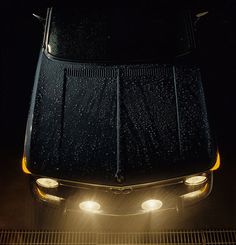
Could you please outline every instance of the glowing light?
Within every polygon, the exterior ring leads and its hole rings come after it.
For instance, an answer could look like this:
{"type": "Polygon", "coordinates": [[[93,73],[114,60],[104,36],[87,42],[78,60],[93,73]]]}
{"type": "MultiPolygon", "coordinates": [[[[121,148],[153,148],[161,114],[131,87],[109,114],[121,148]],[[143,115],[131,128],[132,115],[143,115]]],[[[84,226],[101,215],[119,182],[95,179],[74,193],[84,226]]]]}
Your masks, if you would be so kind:
{"type": "Polygon", "coordinates": [[[36,180],[36,183],[40,186],[46,188],[54,188],[58,187],[59,184],[56,180],[48,178],[40,178],[36,180]]]}
{"type": "Polygon", "coordinates": [[[37,191],[40,197],[43,199],[54,202],[59,202],[65,198],[63,198],[59,197],[54,195],[48,194],[45,193],[38,188],[37,187],[37,191]]]}
{"type": "Polygon", "coordinates": [[[210,12],[207,11],[203,11],[205,12],[201,12],[197,14],[196,13],[196,17],[200,18],[201,17],[208,14],[210,12]]]}
{"type": "Polygon", "coordinates": [[[220,161],[220,155],[218,151],[217,153],[217,157],[215,165],[211,168],[211,171],[213,171],[217,170],[220,166],[221,162],[220,161]]]}
{"type": "Polygon", "coordinates": [[[198,175],[200,176],[195,176],[187,178],[185,181],[186,184],[189,185],[199,185],[203,183],[207,180],[207,177],[202,175],[198,175]]]}
{"type": "Polygon", "coordinates": [[[92,212],[94,213],[99,211],[101,207],[99,203],[92,201],[83,201],[85,202],[81,202],[79,205],[80,209],[84,210],[85,211],[92,212]]]}
{"type": "Polygon", "coordinates": [[[186,199],[191,199],[196,198],[201,196],[206,192],[208,188],[208,184],[207,183],[204,187],[198,190],[191,192],[190,192],[181,196],[186,199]]]}
{"type": "Polygon", "coordinates": [[[188,193],[182,196],[185,198],[194,198],[202,194],[202,191],[200,190],[196,190],[198,191],[195,191],[188,193]]]}
{"type": "Polygon", "coordinates": [[[51,47],[48,43],[47,47],[48,45],[48,52],[51,53],[51,47]]]}
{"type": "Polygon", "coordinates": [[[143,202],[141,206],[143,210],[148,211],[152,211],[157,210],[161,208],[163,204],[160,200],[153,199],[149,199],[151,200],[148,200],[144,202],[143,202]]]}
{"type": "Polygon", "coordinates": [[[25,154],[22,159],[22,168],[23,172],[27,174],[31,174],[31,172],[27,169],[26,165],[27,163],[25,154]]]}

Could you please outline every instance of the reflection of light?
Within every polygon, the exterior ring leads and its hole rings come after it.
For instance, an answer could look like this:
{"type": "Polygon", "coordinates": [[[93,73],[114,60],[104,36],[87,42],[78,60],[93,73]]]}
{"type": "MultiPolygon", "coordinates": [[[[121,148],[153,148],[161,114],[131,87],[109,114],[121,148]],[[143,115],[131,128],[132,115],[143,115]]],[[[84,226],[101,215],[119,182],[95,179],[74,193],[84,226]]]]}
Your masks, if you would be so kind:
{"type": "Polygon", "coordinates": [[[47,194],[42,191],[38,188],[37,189],[38,193],[41,198],[49,201],[56,202],[61,202],[59,201],[63,200],[63,198],[53,195],[47,194]]]}
{"type": "Polygon", "coordinates": [[[198,185],[204,183],[207,179],[207,177],[202,175],[198,176],[196,176],[190,177],[185,180],[185,183],[189,185],[198,185]]]}
{"type": "Polygon", "coordinates": [[[190,192],[181,196],[184,198],[187,199],[189,198],[190,199],[198,197],[201,195],[202,195],[207,191],[208,185],[207,183],[204,187],[198,190],[191,192],[190,192]]]}
{"type": "Polygon", "coordinates": [[[22,159],[22,168],[23,172],[27,174],[31,174],[31,172],[27,169],[26,164],[26,156],[24,155],[22,159]]]}
{"type": "Polygon", "coordinates": [[[143,210],[148,211],[153,211],[161,208],[162,206],[162,202],[159,200],[153,199],[149,199],[151,200],[148,200],[144,202],[143,202],[141,206],[143,210]]]}
{"type": "Polygon", "coordinates": [[[48,43],[47,48],[48,46],[48,52],[51,53],[51,47],[48,43]]]}
{"type": "Polygon", "coordinates": [[[56,180],[48,178],[40,178],[36,180],[36,183],[40,186],[46,188],[54,188],[58,187],[59,184],[56,180]]]}
{"type": "Polygon", "coordinates": [[[197,14],[196,13],[196,17],[200,18],[201,17],[209,13],[207,12],[209,11],[203,11],[205,12],[201,12],[197,14]]]}
{"type": "Polygon", "coordinates": [[[81,202],[79,205],[80,209],[85,210],[83,211],[94,212],[98,212],[100,210],[100,206],[101,207],[99,203],[92,201],[84,201],[85,202],[81,202]]]}
{"type": "Polygon", "coordinates": [[[211,171],[213,171],[217,170],[220,166],[220,155],[218,151],[217,153],[217,157],[215,165],[211,168],[211,171]]]}
{"type": "Polygon", "coordinates": [[[193,198],[198,196],[202,193],[201,190],[196,190],[198,191],[195,191],[188,193],[182,196],[185,198],[193,198]]]}

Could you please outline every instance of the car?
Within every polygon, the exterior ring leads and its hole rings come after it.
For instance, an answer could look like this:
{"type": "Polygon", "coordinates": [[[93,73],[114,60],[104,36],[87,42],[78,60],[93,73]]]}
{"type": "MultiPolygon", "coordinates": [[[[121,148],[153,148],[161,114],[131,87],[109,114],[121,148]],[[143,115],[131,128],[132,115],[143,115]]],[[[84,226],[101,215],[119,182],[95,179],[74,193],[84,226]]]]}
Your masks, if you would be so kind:
{"type": "Polygon", "coordinates": [[[67,212],[81,212],[85,214],[114,215],[134,215],[171,210],[181,211],[186,207],[196,203],[209,195],[213,184],[213,172],[220,167],[220,158],[215,135],[211,126],[197,52],[198,48],[195,33],[193,14],[187,10],[178,11],[163,7],[157,9],[143,8],[66,8],[56,6],[48,8],[43,41],[39,56],[26,129],[22,168],[25,173],[30,175],[31,188],[37,200],[47,205],[56,206],[67,212]]]}

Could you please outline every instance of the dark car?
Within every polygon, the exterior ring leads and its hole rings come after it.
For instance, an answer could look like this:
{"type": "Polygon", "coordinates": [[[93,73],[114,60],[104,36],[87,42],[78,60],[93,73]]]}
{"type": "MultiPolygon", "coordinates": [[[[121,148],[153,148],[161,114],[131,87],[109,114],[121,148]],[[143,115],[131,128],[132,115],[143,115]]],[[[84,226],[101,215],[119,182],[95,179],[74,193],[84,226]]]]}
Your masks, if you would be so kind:
{"type": "Polygon", "coordinates": [[[196,56],[197,47],[194,36],[193,15],[187,10],[179,11],[162,8],[155,9],[141,8],[98,8],[94,9],[82,8],[66,8],[57,7],[48,9],[43,44],[40,52],[27,124],[24,154],[22,165],[24,172],[31,175],[31,187],[38,200],[50,204],[59,206],[68,211],[85,211],[98,214],[115,215],[123,215],[140,214],[152,211],[174,209],[179,210],[208,196],[212,189],[213,171],[219,167],[220,161],[216,143],[209,122],[200,69],[196,56]]]}

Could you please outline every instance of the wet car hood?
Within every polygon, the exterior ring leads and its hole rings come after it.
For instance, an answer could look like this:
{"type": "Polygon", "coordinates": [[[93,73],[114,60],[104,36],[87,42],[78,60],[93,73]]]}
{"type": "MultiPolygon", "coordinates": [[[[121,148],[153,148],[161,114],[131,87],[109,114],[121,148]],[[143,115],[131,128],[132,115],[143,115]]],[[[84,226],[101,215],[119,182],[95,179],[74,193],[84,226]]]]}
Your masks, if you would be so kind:
{"type": "Polygon", "coordinates": [[[210,131],[199,68],[192,65],[187,66],[170,64],[162,65],[153,64],[127,65],[80,64],[51,60],[43,53],[40,59],[36,81],[37,85],[34,104],[32,109],[33,117],[30,147],[28,158],[28,168],[33,174],[89,183],[113,185],[129,185],[166,179],[203,171],[211,168],[214,163],[216,155],[216,149],[210,131]]]}

